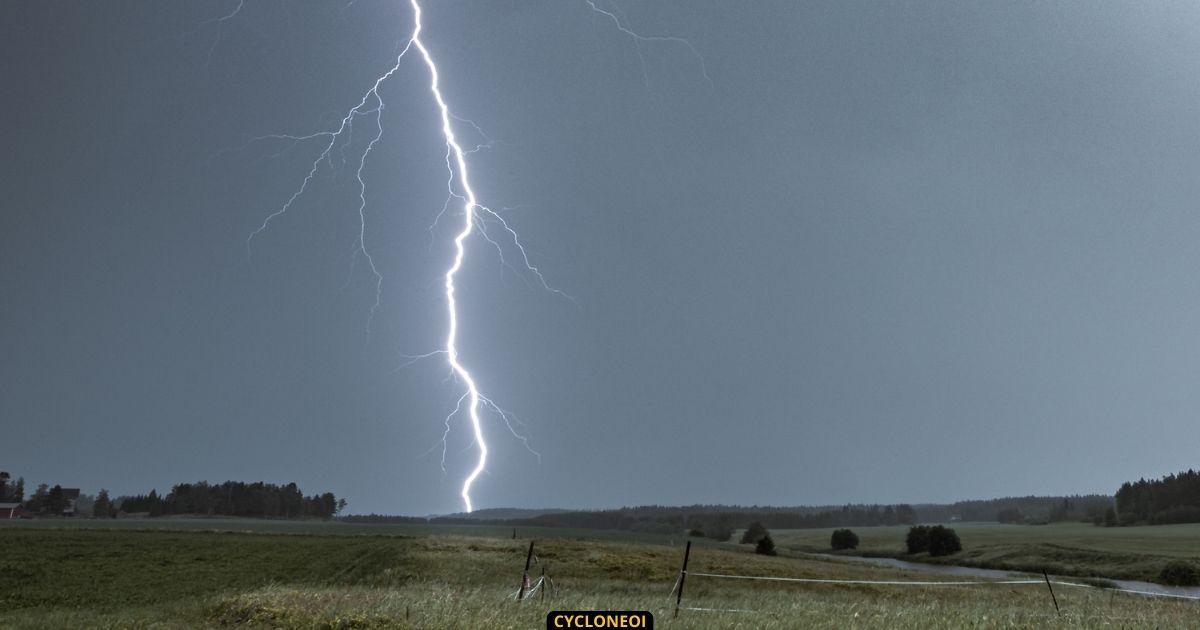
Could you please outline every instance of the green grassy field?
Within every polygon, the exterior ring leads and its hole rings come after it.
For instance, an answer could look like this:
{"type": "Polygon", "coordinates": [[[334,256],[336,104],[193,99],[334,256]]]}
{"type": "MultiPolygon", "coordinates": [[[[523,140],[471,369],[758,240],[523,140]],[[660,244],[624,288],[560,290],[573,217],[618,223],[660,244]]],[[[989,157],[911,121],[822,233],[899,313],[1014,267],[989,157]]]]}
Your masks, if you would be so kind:
{"type": "MultiPolygon", "coordinates": [[[[1105,528],[1081,523],[1059,523],[1039,526],[980,523],[953,524],[963,544],[963,552],[939,560],[920,555],[919,560],[1011,570],[1040,571],[1043,567],[1055,574],[1155,581],[1163,565],[1175,557],[1200,562],[1200,524],[1105,528]]],[[[860,538],[859,554],[903,557],[907,526],[852,528],[860,538]]],[[[772,533],[777,544],[790,549],[828,552],[832,529],[809,529],[805,530],[779,530],[772,533]]]]}
{"type": "MultiPolygon", "coordinates": [[[[633,543],[565,537],[538,538],[538,556],[556,582],[556,594],[519,603],[510,598],[518,586],[527,540],[509,540],[493,530],[490,536],[467,536],[450,528],[399,535],[334,535],[315,522],[303,533],[245,532],[279,525],[249,521],[236,523],[237,532],[152,530],[123,527],[0,527],[0,628],[86,627],[181,628],[238,625],[279,628],[347,628],[370,627],[427,628],[543,628],[545,615],[551,609],[650,609],[664,627],[696,628],[889,627],[912,628],[1004,627],[1094,627],[1098,625],[1179,627],[1192,625],[1200,610],[1195,603],[1113,595],[1099,589],[1063,589],[1058,595],[1064,614],[1056,615],[1045,589],[1039,586],[897,587],[751,582],[695,577],[688,579],[684,607],[748,610],[759,612],[718,612],[687,610],[672,624],[668,594],[677,575],[682,547],[643,538],[633,543]]],[[[843,561],[757,556],[734,545],[693,547],[691,572],[839,579],[946,579],[938,576],[866,566],[843,561]]]]}

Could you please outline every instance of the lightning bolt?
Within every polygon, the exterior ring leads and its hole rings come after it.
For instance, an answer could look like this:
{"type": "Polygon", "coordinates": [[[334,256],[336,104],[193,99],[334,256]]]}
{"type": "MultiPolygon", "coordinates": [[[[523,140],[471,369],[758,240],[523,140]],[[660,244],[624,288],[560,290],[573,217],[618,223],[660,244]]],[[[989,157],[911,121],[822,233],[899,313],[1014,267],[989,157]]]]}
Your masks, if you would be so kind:
{"type": "MultiPolygon", "coordinates": [[[[375,280],[376,296],[368,318],[368,328],[380,304],[383,277],[366,245],[366,184],[362,175],[369,155],[383,137],[382,116],[386,106],[379,91],[382,84],[396,73],[407,54],[415,50],[429,73],[428,89],[439,115],[441,132],[446,148],[448,198],[433,224],[448,210],[452,199],[461,200],[461,226],[453,239],[454,255],[442,278],[447,311],[447,333],[442,349],[418,355],[404,356],[406,360],[398,369],[432,356],[444,355],[453,375],[466,389],[445,419],[445,432],[442,439],[442,466],[445,471],[446,438],[449,434],[451,419],[464,409],[469,419],[478,459],[461,486],[460,495],[467,513],[474,510],[471,488],[487,466],[489,452],[480,409],[485,407],[500,417],[512,434],[522,441],[528,450],[540,457],[527,440],[512,424],[520,420],[482,394],[473,375],[461,360],[458,347],[459,323],[456,281],[465,261],[468,240],[476,231],[495,247],[504,265],[516,271],[504,256],[502,245],[487,234],[485,221],[500,225],[519,253],[521,265],[545,290],[571,298],[549,284],[539,268],[533,265],[517,233],[499,212],[481,204],[471,182],[467,156],[492,145],[492,141],[475,123],[453,114],[441,91],[438,66],[422,38],[422,8],[418,0],[409,0],[413,15],[413,28],[406,44],[390,67],[377,78],[356,104],[347,111],[335,128],[306,134],[272,134],[254,137],[236,151],[258,142],[287,142],[277,155],[300,143],[312,140],[322,140],[322,150],[312,162],[305,177],[283,204],[268,214],[246,239],[247,257],[251,255],[253,242],[275,221],[286,214],[310,187],[324,165],[334,167],[334,153],[340,149],[344,153],[357,118],[374,116],[373,134],[359,156],[354,178],[358,186],[358,233],[354,243],[354,254],[365,259],[375,280]],[[462,122],[472,127],[486,141],[465,150],[455,133],[453,121],[462,122]]],[[[232,18],[242,9],[240,4],[232,13],[213,21],[224,21],[232,18]]]]}
{"type": "Polygon", "coordinates": [[[483,433],[479,410],[482,397],[471,373],[460,361],[457,344],[458,326],[458,314],[455,279],[463,264],[466,252],[465,241],[471,234],[476,224],[477,197],[471,184],[465,152],[454,134],[449,108],[439,88],[440,77],[436,64],[421,38],[422,24],[422,10],[418,0],[410,0],[414,15],[414,28],[410,41],[420,54],[430,74],[429,88],[440,113],[442,133],[449,153],[453,156],[458,180],[464,196],[462,228],[454,239],[455,254],[451,265],[444,274],[444,284],[449,324],[444,348],[448,362],[454,372],[467,386],[467,410],[478,451],[477,463],[463,483],[460,494],[467,513],[474,511],[470,494],[471,488],[487,464],[488,447],[483,433]]]}
{"type": "MultiPolygon", "coordinates": [[[[358,231],[352,248],[355,262],[361,254],[375,279],[376,294],[367,323],[368,333],[381,300],[383,277],[366,245],[366,185],[362,174],[370,154],[383,137],[382,117],[386,107],[379,88],[398,71],[406,55],[415,50],[429,74],[428,91],[438,112],[440,131],[446,148],[447,198],[430,227],[430,235],[440,219],[449,211],[454,200],[461,202],[461,223],[453,239],[453,258],[442,276],[448,328],[442,348],[418,355],[402,355],[405,360],[396,370],[431,357],[444,355],[452,376],[465,386],[453,409],[444,419],[445,430],[441,439],[443,472],[452,419],[464,410],[469,419],[477,461],[461,485],[460,496],[467,513],[474,511],[471,489],[487,466],[489,450],[484,433],[481,412],[485,409],[502,419],[507,429],[540,459],[540,455],[514,425],[524,423],[481,392],[474,376],[460,358],[458,342],[460,328],[457,279],[466,259],[468,239],[477,233],[495,248],[502,264],[528,283],[533,280],[543,289],[574,302],[572,297],[551,286],[540,269],[533,264],[517,232],[499,211],[480,203],[471,181],[467,156],[493,145],[492,139],[474,122],[453,114],[440,89],[441,78],[438,66],[422,38],[423,12],[419,0],[409,0],[413,18],[411,35],[391,66],[377,78],[354,106],[347,111],[335,128],[304,134],[271,134],[255,137],[233,151],[241,150],[258,142],[287,143],[270,157],[279,155],[304,142],[320,141],[321,151],[312,162],[306,175],[284,203],[270,212],[246,239],[247,257],[251,255],[253,242],[275,221],[284,216],[312,185],[324,165],[334,169],[334,152],[339,152],[344,165],[346,148],[351,142],[355,119],[373,117],[373,133],[358,157],[354,177],[358,190],[358,231]],[[506,242],[516,249],[523,274],[505,257],[503,245],[488,234],[488,225],[499,226],[506,242]],[[465,149],[455,133],[454,121],[470,126],[485,141],[465,149]]],[[[627,28],[615,13],[598,7],[593,0],[584,0],[593,11],[610,19],[618,30],[634,40],[641,58],[641,43],[670,42],[684,45],[699,59],[704,77],[710,81],[702,58],[689,41],[674,37],[643,36],[627,28]]],[[[220,24],[239,15],[245,0],[239,0],[237,7],[227,15],[206,22],[220,24]]]]}

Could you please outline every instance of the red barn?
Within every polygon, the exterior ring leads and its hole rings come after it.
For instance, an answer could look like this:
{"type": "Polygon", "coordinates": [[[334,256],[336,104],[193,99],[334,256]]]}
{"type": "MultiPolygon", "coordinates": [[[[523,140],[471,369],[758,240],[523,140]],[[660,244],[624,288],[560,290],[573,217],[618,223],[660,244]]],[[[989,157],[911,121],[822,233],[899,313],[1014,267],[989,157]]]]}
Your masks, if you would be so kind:
{"type": "Polygon", "coordinates": [[[0,519],[30,518],[32,516],[18,503],[0,503],[0,519]]]}

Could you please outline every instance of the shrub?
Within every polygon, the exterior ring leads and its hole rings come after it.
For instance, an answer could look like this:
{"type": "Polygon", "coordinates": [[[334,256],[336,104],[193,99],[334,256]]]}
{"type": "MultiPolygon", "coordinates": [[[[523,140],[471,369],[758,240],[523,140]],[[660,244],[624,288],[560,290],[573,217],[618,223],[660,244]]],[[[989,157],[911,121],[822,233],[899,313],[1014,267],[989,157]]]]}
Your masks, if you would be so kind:
{"type": "Polygon", "coordinates": [[[929,533],[931,528],[928,526],[918,525],[910,528],[906,538],[906,543],[907,553],[914,554],[925,552],[929,550],[929,533]]]}
{"type": "Polygon", "coordinates": [[[1160,572],[1158,580],[1162,584],[1174,586],[1195,586],[1200,585],[1200,574],[1194,565],[1189,562],[1180,560],[1174,560],[1167,563],[1160,572]]]}
{"type": "Polygon", "coordinates": [[[849,529],[838,529],[833,532],[831,538],[831,547],[835,550],[856,549],[859,543],[859,537],[849,529]]]}
{"type": "Polygon", "coordinates": [[[775,556],[776,552],[775,545],[772,538],[768,534],[760,538],[756,544],[755,551],[756,554],[775,556]]]}
{"type": "Polygon", "coordinates": [[[705,532],[698,528],[693,528],[689,530],[688,535],[690,537],[705,537],[705,532]]]}
{"type": "Polygon", "coordinates": [[[954,530],[940,525],[929,528],[928,539],[929,537],[929,552],[931,556],[944,556],[953,554],[962,550],[961,541],[954,530]]]}
{"type": "Polygon", "coordinates": [[[740,540],[740,544],[755,544],[764,536],[768,535],[768,531],[766,529],[761,523],[756,521],[750,524],[744,532],[740,540]]]}

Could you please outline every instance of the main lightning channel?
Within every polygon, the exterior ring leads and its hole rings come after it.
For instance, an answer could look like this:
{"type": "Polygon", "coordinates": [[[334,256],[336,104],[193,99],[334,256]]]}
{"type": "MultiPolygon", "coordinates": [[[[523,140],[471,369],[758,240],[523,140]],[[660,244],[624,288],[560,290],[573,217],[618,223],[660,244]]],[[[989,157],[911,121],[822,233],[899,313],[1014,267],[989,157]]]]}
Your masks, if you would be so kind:
{"type": "Polygon", "coordinates": [[[455,253],[453,262],[444,275],[444,284],[449,322],[445,348],[448,362],[456,375],[466,384],[468,392],[467,409],[479,455],[476,465],[463,483],[460,494],[468,514],[474,510],[470,494],[471,487],[486,467],[488,447],[483,434],[479,410],[481,396],[475,381],[470,372],[459,360],[457,344],[458,325],[455,278],[463,264],[466,251],[464,242],[472,233],[476,219],[477,197],[471,185],[465,152],[457,140],[453,130],[449,108],[439,88],[439,74],[436,64],[420,37],[422,26],[422,10],[418,0],[410,0],[414,15],[414,29],[410,42],[420,54],[430,73],[430,90],[439,109],[442,125],[441,129],[448,149],[453,155],[459,182],[464,196],[462,229],[454,239],[455,253]]]}
{"type": "MultiPolygon", "coordinates": [[[[413,29],[406,44],[386,71],[377,77],[371,86],[333,129],[303,135],[273,134],[252,138],[242,149],[261,141],[285,141],[289,143],[276,156],[296,144],[313,140],[321,141],[323,147],[299,185],[280,207],[269,213],[246,240],[247,256],[251,253],[252,242],[276,220],[285,215],[313,183],[324,162],[333,168],[333,152],[341,145],[343,163],[355,119],[375,115],[375,130],[359,156],[354,175],[358,190],[358,231],[354,249],[355,257],[361,253],[375,279],[376,297],[366,324],[369,333],[373,317],[380,306],[383,278],[366,246],[366,185],[363,174],[367,159],[383,136],[382,116],[385,108],[380,86],[397,72],[404,57],[414,49],[419,53],[429,73],[429,90],[438,110],[446,152],[448,198],[434,221],[434,227],[456,199],[462,203],[462,224],[454,239],[454,258],[442,276],[448,319],[444,347],[431,352],[410,356],[397,369],[436,355],[445,355],[453,375],[465,385],[466,391],[459,397],[454,409],[445,419],[445,431],[442,437],[442,467],[445,471],[446,445],[451,419],[466,408],[479,458],[461,485],[460,496],[468,513],[475,510],[470,491],[487,465],[489,449],[482,427],[481,407],[494,412],[540,461],[540,454],[531,448],[528,438],[517,431],[512,422],[523,423],[480,391],[474,377],[460,359],[458,345],[459,324],[456,280],[465,260],[467,239],[477,232],[496,249],[500,262],[528,282],[525,274],[531,275],[543,289],[575,302],[573,298],[550,285],[538,267],[534,265],[517,233],[499,211],[480,203],[471,184],[467,156],[492,145],[491,139],[474,123],[453,114],[441,91],[438,67],[421,37],[423,11],[419,0],[409,0],[413,15],[413,29]],[[524,268],[524,274],[507,261],[502,245],[488,234],[489,224],[499,225],[519,254],[518,265],[524,268]],[[452,120],[467,124],[484,138],[484,143],[465,149],[456,137],[452,120]]],[[[606,17],[638,44],[645,42],[673,42],[685,45],[700,61],[702,74],[708,79],[703,59],[689,41],[674,37],[641,35],[627,28],[616,14],[597,5],[594,0],[584,0],[593,11],[606,17]]],[[[238,15],[246,2],[239,0],[237,7],[227,15],[206,22],[224,23],[238,15]]]]}

